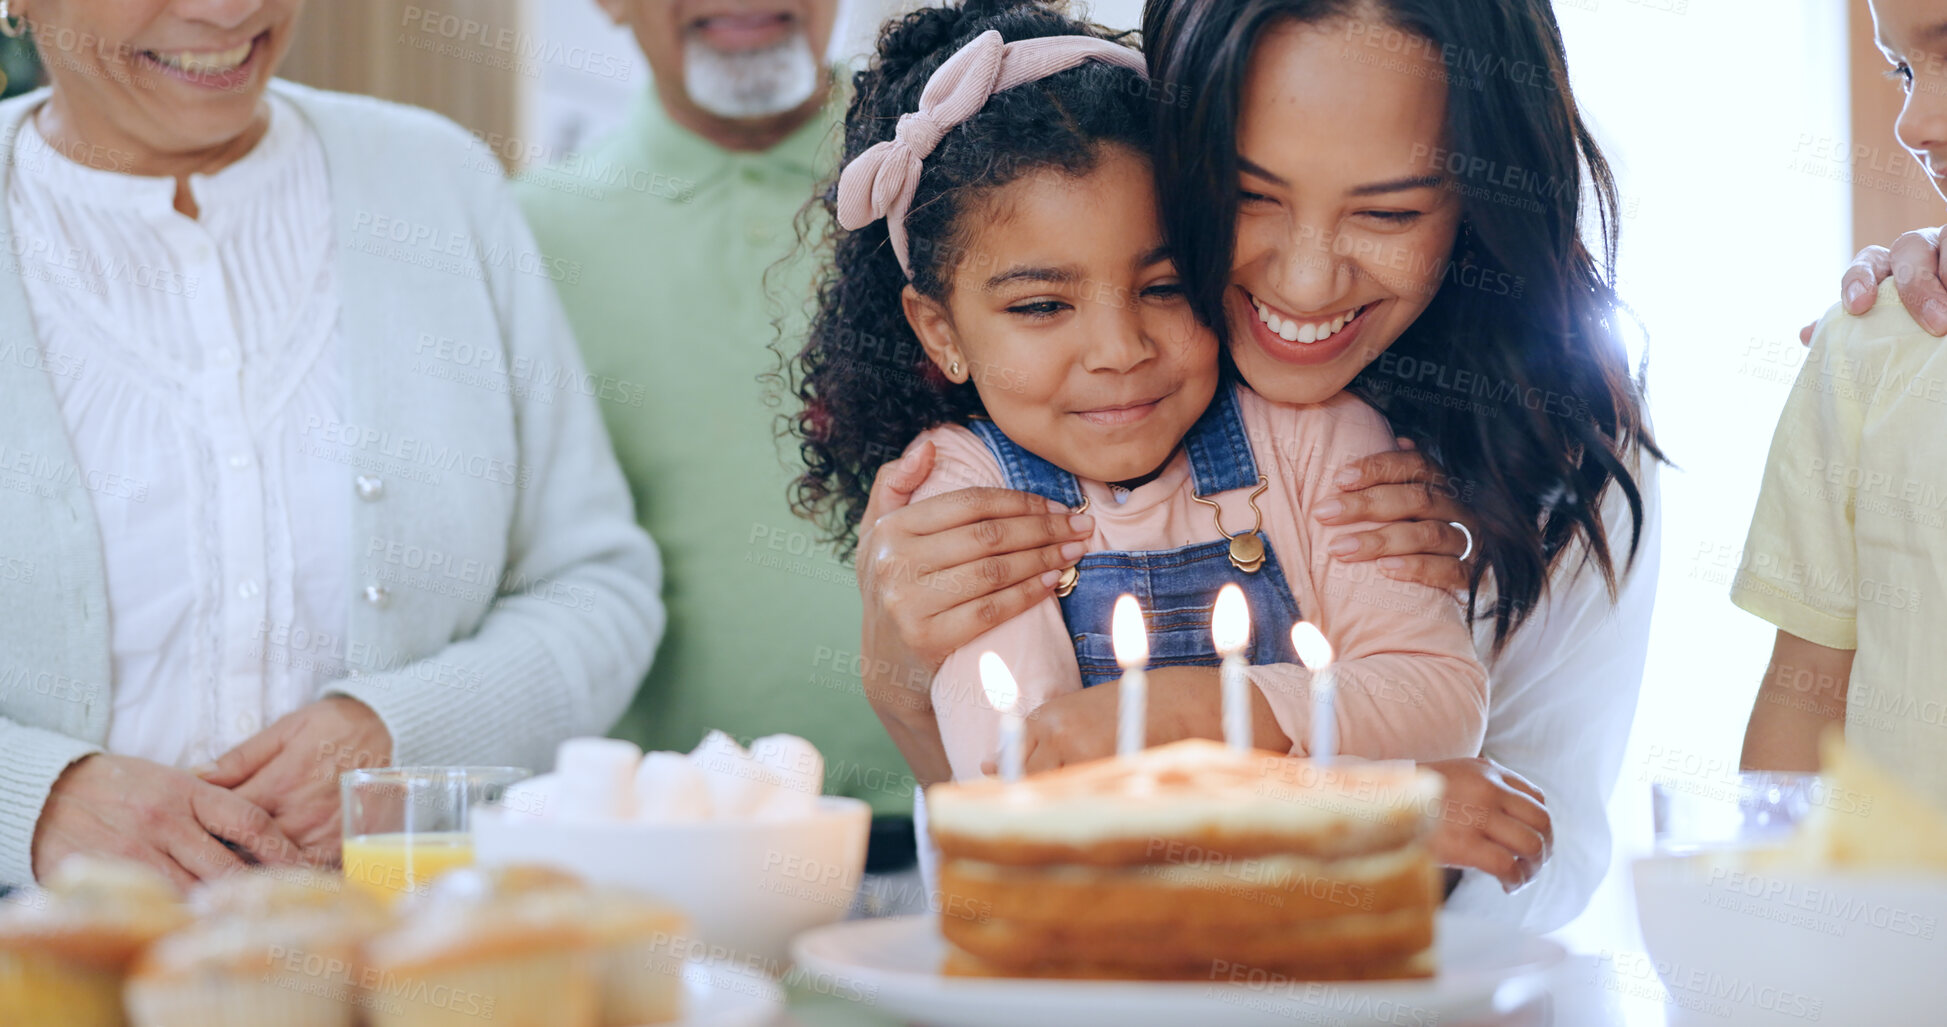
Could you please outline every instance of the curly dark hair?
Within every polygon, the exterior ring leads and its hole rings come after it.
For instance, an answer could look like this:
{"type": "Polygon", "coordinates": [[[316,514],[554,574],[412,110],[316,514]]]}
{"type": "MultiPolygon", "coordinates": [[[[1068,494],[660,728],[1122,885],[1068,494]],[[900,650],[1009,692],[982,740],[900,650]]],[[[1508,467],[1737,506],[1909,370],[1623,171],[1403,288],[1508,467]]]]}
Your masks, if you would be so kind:
{"type": "MultiPolygon", "coordinates": [[[[974,384],[952,384],[932,365],[907,321],[900,296],[908,281],[894,254],[883,219],[852,232],[836,228],[836,176],[811,201],[799,223],[805,246],[832,246],[816,277],[816,307],[804,347],[796,358],[791,388],[803,406],[786,420],[797,439],[805,470],[790,486],[793,510],[822,527],[843,556],[850,556],[875,473],[924,430],[945,423],[961,423],[985,411],[974,384]],[[827,225],[828,239],[811,243],[809,224],[827,225]]],[[[1120,145],[1148,160],[1150,114],[1145,77],[1133,70],[1092,61],[994,95],[980,112],[949,132],[926,161],[906,223],[914,289],[943,303],[990,192],[1046,168],[1081,177],[1096,168],[1105,146],[1120,145]]],[[[893,137],[900,116],[915,110],[926,83],[942,63],[984,31],[997,30],[1005,41],[1060,35],[1090,35],[1123,43],[1128,35],[1073,19],[1037,0],[967,0],[963,4],[917,10],[886,23],[871,65],[857,73],[844,128],[843,166],[868,148],[893,137]]]]}
{"type": "Polygon", "coordinates": [[[1577,551],[1602,574],[1613,596],[1617,569],[1635,560],[1645,516],[1636,466],[1664,458],[1647,421],[1640,369],[1632,374],[1623,340],[1625,310],[1614,289],[1619,198],[1613,176],[1570,91],[1565,48],[1548,0],[1147,0],[1143,31],[1151,76],[1165,90],[1185,90],[1194,102],[1157,108],[1155,164],[1166,232],[1198,316],[1224,333],[1223,297],[1228,289],[1240,185],[1236,137],[1250,62],[1260,35],[1277,24],[1372,19],[1421,40],[1448,65],[1447,150],[1487,167],[1520,169],[1549,188],[1520,191],[1458,175],[1465,223],[1462,250],[1431,304],[1391,347],[1392,361],[1368,364],[1350,388],[1385,413],[1397,433],[1412,438],[1446,474],[1470,486],[1480,558],[1472,571],[1475,595],[1490,572],[1498,598],[1492,611],[1468,610],[1493,621],[1496,653],[1535,608],[1559,562],[1577,551]],[[1434,368],[1468,381],[1493,383],[1492,402],[1451,403],[1451,394],[1424,399],[1396,367],[1434,368]],[[1600,512],[1603,495],[1619,489],[1632,515],[1627,561],[1616,559],[1600,512]],[[1472,287],[1455,276],[1470,270],[1484,283],[1522,282],[1523,289],[1472,287]],[[1580,231],[1586,224],[1601,249],[1592,253],[1580,231]]]}

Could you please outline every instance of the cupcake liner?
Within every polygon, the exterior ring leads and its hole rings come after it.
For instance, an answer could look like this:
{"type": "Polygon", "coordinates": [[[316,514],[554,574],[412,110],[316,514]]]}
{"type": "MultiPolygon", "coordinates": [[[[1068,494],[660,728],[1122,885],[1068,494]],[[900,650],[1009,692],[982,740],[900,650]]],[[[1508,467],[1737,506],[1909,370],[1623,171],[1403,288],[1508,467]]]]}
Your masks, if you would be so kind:
{"type": "Polygon", "coordinates": [[[681,1016],[684,987],[682,976],[684,960],[666,941],[644,940],[605,947],[598,960],[601,982],[602,1027],[629,1027],[673,1021],[681,1016]]]}
{"type": "Polygon", "coordinates": [[[122,976],[118,971],[77,964],[41,953],[0,949],[0,1024],[58,1024],[62,1027],[123,1027],[122,976]]]}
{"type": "Polygon", "coordinates": [[[355,1021],[354,990],[348,981],[275,970],[201,972],[166,980],[139,979],[130,981],[127,992],[130,1027],[257,1027],[274,1024],[284,1027],[353,1027],[355,1021]]]}
{"type": "Polygon", "coordinates": [[[583,951],[529,953],[468,963],[449,962],[430,968],[367,971],[360,983],[365,990],[361,1002],[371,1027],[585,1027],[599,1023],[599,993],[593,960],[583,951]]]}

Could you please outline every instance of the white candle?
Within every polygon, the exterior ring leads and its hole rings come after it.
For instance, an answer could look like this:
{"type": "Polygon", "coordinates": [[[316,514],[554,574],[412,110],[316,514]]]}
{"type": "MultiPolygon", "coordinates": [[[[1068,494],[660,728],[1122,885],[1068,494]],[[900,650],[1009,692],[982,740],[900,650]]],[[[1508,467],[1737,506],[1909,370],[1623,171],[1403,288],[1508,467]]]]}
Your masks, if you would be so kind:
{"type": "Polygon", "coordinates": [[[983,653],[978,662],[983,689],[990,704],[1000,715],[998,766],[1002,781],[1009,783],[1017,782],[1023,774],[1023,754],[1022,749],[1023,719],[1017,710],[1019,693],[1018,685],[1003,661],[996,653],[989,651],[983,653]]]}
{"type": "Polygon", "coordinates": [[[1243,654],[1250,638],[1250,613],[1242,591],[1234,582],[1223,586],[1219,593],[1213,610],[1212,633],[1215,648],[1222,657],[1220,673],[1224,740],[1229,748],[1236,751],[1247,751],[1252,748],[1251,711],[1248,696],[1247,664],[1243,654]]]}
{"type": "Polygon", "coordinates": [[[1141,609],[1133,596],[1125,594],[1117,599],[1112,618],[1112,642],[1117,662],[1124,672],[1119,685],[1119,715],[1116,753],[1121,756],[1133,755],[1143,750],[1146,740],[1147,687],[1145,669],[1148,656],[1148,647],[1141,609]]]}
{"type": "Polygon", "coordinates": [[[1331,645],[1314,625],[1301,621],[1293,626],[1291,633],[1294,648],[1303,664],[1313,672],[1312,685],[1311,736],[1309,755],[1318,762],[1330,762],[1336,754],[1337,747],[1334,674],[1332,663],[1334,654],[1331,645]]]}

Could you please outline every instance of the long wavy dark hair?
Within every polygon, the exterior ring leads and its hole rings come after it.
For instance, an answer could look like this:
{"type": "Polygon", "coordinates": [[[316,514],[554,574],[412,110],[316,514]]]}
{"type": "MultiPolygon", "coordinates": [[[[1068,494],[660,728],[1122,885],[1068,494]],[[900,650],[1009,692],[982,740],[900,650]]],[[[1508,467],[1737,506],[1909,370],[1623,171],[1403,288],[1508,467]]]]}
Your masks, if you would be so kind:
{"type": "Polygon", "coordinates": [[[1437,54],[1448,76],[1445,149],[1461,158],[1446,165],[1463,207],[1461,238],[1454,262],[1426,311],[1351,385],[1468,492],[1480,557],[1472,573],[1475,593],[1490,572],[1498,599],[1490,612],[1469,606],[1470,619],[1492,616],[1496,654],[1541,598],[1554,568],[1580,539],[1614,596],[1618,572],[1599,506],[1607,488],[1621,489],[1633,520],[1627,558],[1633,564],[1643,527],[1643,500],[1633,471],[1643,451],[1662,460],[1645,418],[1641,375],[1629,368],[1613,277],[1619,204],[1613,175],[1571,97],[1562,40],[1548,0],[1148,0],[1143,37],[1152,79],[1163,95],[1182,99],[1156,107],[1154,155],[1165,228],[1194,308],[1216,331],[1226,332],[1223,300],[1232,268],[1240,179],[1236,144],[1243,90],[1257,39],[1275,23],[1346,21],[1349,33],[1392,32],[1374,45],[1406,41],[1405,55],[1437,54]],[[1449,380],[1487,384],[1460,397],[1414,387],[1421,368],[1438,368],[1449,380]],[[1592,254],[1581,236],[1585,191],[1592,199],[1602,255],[1592,254]]]}
{"type": "MultiPolygon", "coordinates": [[[[811,224],[836,225],[836,178],[832,179],[799,219],[801,241],[832,247],[815,281],[817,302],[805,346],[797,356],[791,386],[803,407],[786,422],[797,438],[805,470],[790,487],[793,509],[822,526],[843,555],[850,554],[876,471],[926,429],[985,413],[973,383],[951,383],[931,364],[906,319],[900,295],[907,284],[882,219],[853,232],[832,227],[825,243],[809,242],[811,224]]],[[[912,271],[911,285],[922,295],[943,303],[972,233],[971,218],[984,213],[983,196],[1029,174],[1051,168],[1077,177],[1093,171],[1107,146],[1120,146],[1147,158],[1149,105],[1144,77],[1132,70],[1092,61],[994,95],[979,113],[953,129],[926,160],[906,227],[912,271]]],[[[1007,41],[1058,35],[1091,35],[1118,41],[1127,35],[1072,19],[1035,0],[969,0],[965,4],[921,9],[886,23],[873,62],[854,77],[854,94],[846,116],[843,164],[893,135],[900,116],[915,110],[926,83],[941,64],[981,33],[994,29],[1007,41]]]]}

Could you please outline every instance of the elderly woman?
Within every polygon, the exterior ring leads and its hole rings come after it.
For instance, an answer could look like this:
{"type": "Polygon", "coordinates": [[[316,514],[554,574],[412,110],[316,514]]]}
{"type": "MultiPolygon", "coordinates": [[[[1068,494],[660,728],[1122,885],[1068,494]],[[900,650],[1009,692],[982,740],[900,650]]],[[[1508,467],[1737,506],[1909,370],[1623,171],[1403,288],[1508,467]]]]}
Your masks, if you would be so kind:
{"type": "Polygon", "coordinates": [[[547,764],[559,739],[608,729],[645,671],[662,628],[657,552],[638,527],[553,288],[576,269],[542,258],[501,181],[463,130],[426,112],[271,81],[292,34],[300,0],[11,0],[0,5],[9,33],[30,22],[51,86],[0,105],[7,272],[0,280],[0,379],[0,839],[0,883],[24,883],[75,851],[113,852],[151,863],[185,884],[255,861],[280,862],[327,854],[338,830],[336,771],[351,764],[547,764]]]}

